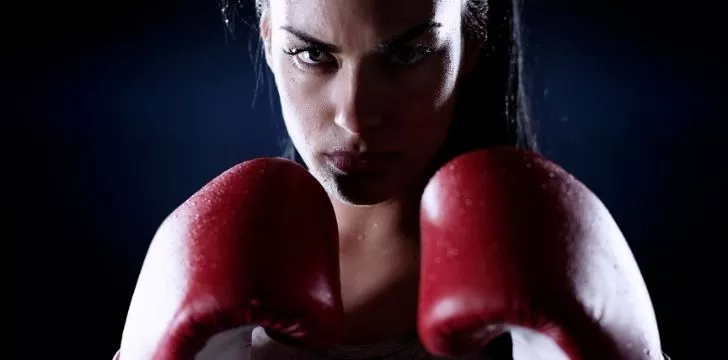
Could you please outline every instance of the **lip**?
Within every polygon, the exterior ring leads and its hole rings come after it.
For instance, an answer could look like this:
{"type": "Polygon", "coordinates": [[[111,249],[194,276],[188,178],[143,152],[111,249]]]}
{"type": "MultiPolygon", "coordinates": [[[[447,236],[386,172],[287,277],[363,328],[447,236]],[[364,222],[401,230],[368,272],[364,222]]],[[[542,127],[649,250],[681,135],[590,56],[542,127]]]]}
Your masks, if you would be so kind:
{"type": "Polygon", "coordinates": [[[342,173],[347,175],[382,172],[390,169],[392,164],[397,160],[399,154],[395,152],[365,152],[343,151],[336,151],[324,154],[325,160],[333,167],[342,173]]]}

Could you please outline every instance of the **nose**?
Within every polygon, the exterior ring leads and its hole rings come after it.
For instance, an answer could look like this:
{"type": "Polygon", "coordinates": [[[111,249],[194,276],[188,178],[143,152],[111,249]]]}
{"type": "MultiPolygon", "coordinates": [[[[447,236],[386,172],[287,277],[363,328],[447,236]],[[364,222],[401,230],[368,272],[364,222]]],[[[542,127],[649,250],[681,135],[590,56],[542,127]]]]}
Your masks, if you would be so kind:
{"type": "Polygon", "coordinates": [[[364,69],[359,66],[350,66],[340,70],[335,81],[332,91],[332,96],[336,109],[335,124],[350,134],[360,134],[365,131],[379,126],[382,122],[381,107],[385,100],[378,89],[375,77],[364,73],[364,69]]]}

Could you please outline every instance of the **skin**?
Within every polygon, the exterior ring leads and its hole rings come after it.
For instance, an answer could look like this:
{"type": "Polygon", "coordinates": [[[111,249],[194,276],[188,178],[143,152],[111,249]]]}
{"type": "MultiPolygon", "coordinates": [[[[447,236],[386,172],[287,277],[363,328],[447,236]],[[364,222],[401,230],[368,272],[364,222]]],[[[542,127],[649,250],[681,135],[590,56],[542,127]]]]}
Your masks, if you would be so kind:
{"type": "Polygon", "coordinates": [[[260,29],[265,48],[266,61],[275,78],[287,131],[309,169],[329,193],[339,223],[343,304],[346,313],[345,342],[352,344],[368,343],[392,339],[415,332],[419,262],[417,214],[421,192],[427,179],[427,169],[446,137],[451,121],[459,81],[474,65],[475,48],[462,35],[463,0],[270,0],[261,17],[260,29]],[[355,152],[386,153],[389,159],[377,170],[359,174],[345,173],[333,166],[326,155],[341,149],[355,152]],[[390,42],[404,35],[411,34],[402,42],[390,42]],[[312,47],[312,42],[332,45],[312,47]]]}

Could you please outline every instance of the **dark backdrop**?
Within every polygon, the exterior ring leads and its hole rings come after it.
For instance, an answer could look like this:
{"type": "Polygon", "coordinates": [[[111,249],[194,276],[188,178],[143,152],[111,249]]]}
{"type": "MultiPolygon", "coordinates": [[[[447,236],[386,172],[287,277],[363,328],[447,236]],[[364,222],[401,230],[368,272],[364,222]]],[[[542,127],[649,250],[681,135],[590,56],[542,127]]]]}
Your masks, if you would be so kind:
{"type": "MultiPolygon", "coordinates": [[[[253,108],[254,80],[246,36],[235,41],[226,34],[215,0],[30,3],[25,11],[7,12],[16,23],[7,33],[20,51],[7,56],[22,62],[8,74],[18,84],[5,89],[11,111],[5,121],[12,155],[20,171],[5,176],[20,186],[10,188],[11,198],[21,200],[12,212],[21,215],[20,230],[9,237],[16,247],[13,297],[18,306],[9,310],[17,321],[11,329],[21,352],[16,358],[41,358],[55,354],[73,358],[110,359],[118,345],[128,303],[149,241],[160,222],[177,205],[214,176],[237,162],[263,155],[277,155],[282,126],[267,97],[269,83],[253,108]]],[[[652,295],[666,350],[676,359],[690,359],[721,348],[719,343],[704,347],[706,329],[697,327],[696,320],[712,320],[713,288],[722,281],[722,274],[702,271],[703,257],[727,237],[720,225],[725,182],[721,161],[725,130],[717,75],[723,63],[718,60],[716,8],[706,8],[707,1],[694,1],[674,6],[662,1],[526,1],[529,73],[542,151],[579,177],[602,198],[617,220],[635,252],[652,295]]]]}

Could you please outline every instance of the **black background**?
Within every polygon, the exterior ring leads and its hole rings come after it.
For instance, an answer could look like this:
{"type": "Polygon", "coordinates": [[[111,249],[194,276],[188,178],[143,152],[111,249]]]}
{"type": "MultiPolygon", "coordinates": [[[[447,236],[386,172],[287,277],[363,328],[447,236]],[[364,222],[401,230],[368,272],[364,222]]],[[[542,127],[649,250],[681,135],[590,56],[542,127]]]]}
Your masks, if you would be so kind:
{"type": "MultiPolygon", "coordinates": [[[[12,293],[18,307],[9,310],[18,324],[12,328],[22,358],[67,357],[109,360],[117,349],[130,296],[149,241],[163,218],[204,183],[233,164],[253,157],[277,154],[282,125],[277,112],[270,109],[267,83],[253,108],[254,80],[246,37],[233,40],[227,35],[215,0],[148,1],[27,3],[28,9],[7,12],[12,21],[5,34],[19,50],[7,56],[21,61],[17,69],[9,67],[12,84],[4,91],[11,110],[5,121],[10,152],[20,170],[5,175],[13,184],[9,197],[20,201],[12,213],[21,215],[20,231],[9,237],[18,250],[14,256],[16,287],[12,293]]],[[[530,80],[542,151],[590,186],[609,207],[633,249],[653,297],[665,349],[675,359],[692,359],[724,348],[720,343],[705,344],[706,330],[696,322],[712,322],[716,298],[710,294],[724,282],[721,273],[703,270],[707,257],[727,236],[722,226],[725,182],[722,147],[726,139],[719,76],[723,62],[719,60],[717,6],[701,0],[677,5],[654,1],[525,1],[530,80]]]]}

